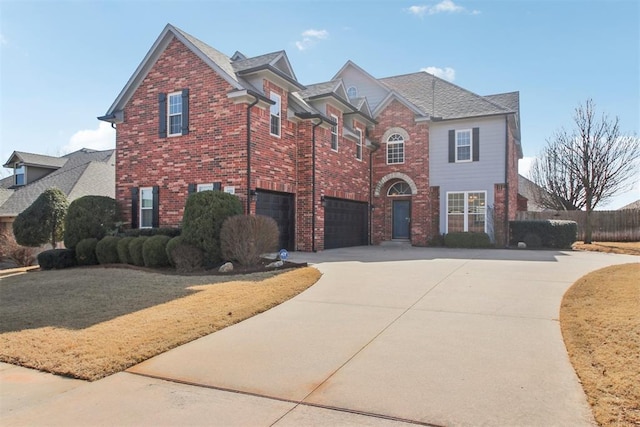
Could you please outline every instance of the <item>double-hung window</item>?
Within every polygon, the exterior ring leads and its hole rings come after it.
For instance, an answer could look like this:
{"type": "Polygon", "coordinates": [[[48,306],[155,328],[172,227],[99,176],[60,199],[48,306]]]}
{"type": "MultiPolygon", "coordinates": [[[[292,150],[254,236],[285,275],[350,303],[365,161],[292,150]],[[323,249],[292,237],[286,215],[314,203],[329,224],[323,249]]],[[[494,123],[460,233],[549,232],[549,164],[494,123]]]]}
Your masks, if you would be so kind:
{"type": "Polygon", "coordinates": [[[387,140],[387,164],[400,164],[404,163],[404,140],[403,136],[397,133],[393,133],[387,140]]]}
{"type": "Polygon", "coordinates": [[[270,134],[274,136],[281,137],[281,98],[278,94],[272,93],[270,95],[270,99],[276,103],[270,106],[270,134]]]}
{"type": "Polygon", "coordinates": [[[26,181],[25,177],[26,175],[26,169],[23,163],[16,163],[14,169],[15,182],[14,182],[16,186],[21,186],[25,185],[26,181]]]}
{"type": "Polygon", "coordinates": [[[331,115],[331,119],[337,124],[331,126],[331,149],[334,151],[338,151],[338,136],[339,120],[337,116],[333,115],[331,115]]]}
{"type": "Polygon", "coordinates": [[[358,137],[356,144],[356,159],[358,160],[362,160],[362,156],[363,138],[363,133],[361,129],[357,128],[356,127],[355,131],[358,137]]]}
{"type": "Polygon", "coordinates": [[[158,93],[159,119],[159,126],[158,131],[159,137],[163,138],[181,135],[188,135],[189,131],[189,89],[184,89],[177,92],[173,92],[168,94],[163,92],[158,93]]]}
{"type": "Polygon", "coordinates": [[[486,192],[481,191],[479,192],[451,192],[447,193],[447,233],[456,232],[486,232],[486,192]]]}
{"type": "Polygon", "coordinates": [[[472,160],[472,134],[470,129],[468,130],[460,130],[456,131],[456,162],[464,162],[472,160]]]}
{"type": "Polygon", "coordinates": [[[153,187],[144,187],[140,188],[139,217],[139,228],[153,228],[153,187]]]}
{"type": "Polygon", "coordinates": [[[183,117],[182,92],[176,92],[168,95],[168,132],[169,136],[182,135],[182,123],[183,117]]]}

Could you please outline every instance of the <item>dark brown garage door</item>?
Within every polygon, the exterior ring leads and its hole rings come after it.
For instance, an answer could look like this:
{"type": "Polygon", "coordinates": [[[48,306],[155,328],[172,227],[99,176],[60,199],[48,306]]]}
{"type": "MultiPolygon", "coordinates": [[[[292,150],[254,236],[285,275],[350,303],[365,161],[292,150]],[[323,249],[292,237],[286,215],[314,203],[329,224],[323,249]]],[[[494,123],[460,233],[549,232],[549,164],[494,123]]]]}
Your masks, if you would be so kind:
{"type": "Polygon", "coordinates": [[[279,244],[278,249],[294,250],[294,241],[295,237],[294,226],[294,195],[289,193],[273,192],[258,190],[257,195],[256,210],[256,214],[268,216],[275,220],[279,229],[279,244]]]}
{"type": "Polygon", "coordinates": [[[340,199],[325,198],[325,232],[324,236],[325,244],[325,249],[364,245],[368,245],[368,207],[367,203],[353,201],[340,199]]]}

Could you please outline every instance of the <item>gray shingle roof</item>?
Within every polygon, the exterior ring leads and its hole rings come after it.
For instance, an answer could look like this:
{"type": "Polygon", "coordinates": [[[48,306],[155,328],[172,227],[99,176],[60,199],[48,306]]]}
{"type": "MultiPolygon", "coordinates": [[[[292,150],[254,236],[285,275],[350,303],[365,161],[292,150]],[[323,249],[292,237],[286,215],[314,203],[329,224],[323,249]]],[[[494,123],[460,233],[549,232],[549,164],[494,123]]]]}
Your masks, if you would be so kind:
{"type": "MultiPolygon", "coordinates": [[[[50,188],[57,188],[66,194],[70,201],[85,195],[99,195],[115,197],[115,173],[114,150],[99,151],[85,150],[80,150],[63,157],[67,160],[62,167],[38,180],[21,187],[16,188],[6,200],[0,206],[0,216],[16,216],[33,203],[41,193],[50,188]]],[[[8,177],[12,182],[14,177],[8,177]]]]}
{"type": "Polygon", "coordinates": [[[198,49],[202,52],[234,80],[237,80],[230,58],[207,44],[176,27],[172,27],[194,45],[198,49]]]}
{"type": "Polygon", "coordinates": [[[519,112],[519,92],[508,92],[510,93],[505,93],[490,95],[485,95],[484,98],[496,103],[507,108],[512,111],[519,112]]]}
{"type": "Polygon", "coordinates": [[[47,167],[54,168],[58,168],[64,165],[67,159],[63,158],[32,153],[18,151],[14,151],[3,167],[13,167],[13,163],[20,161],[28,165],[47,167]]]}
{"type": "Polygon", "coordinates": [[[451,119],[483,116],[508,113],[514,111],[491,100],[471,92],[456,85],[425,72],[419,72],[411,74],[389,77],[378,80],[382,83],[400,94],[426,114],[444,119],[451,119]]]}
{"type": "Polygon", "coordinates": [[[278,51],[254,57],[235,61],[231,64],[234,71],[236,72],[240,72],[259,67],[270,64],[273,61],[285,51],[278,51]]]}
{"type": "Polygon", "coordinates": [[[640,200],[635,201],[620,208],[618,209],[620,210],[640,210],[640,200]]]}
{"type": "Polygon", "coordinates": [[[318,96],[332,94],[340,84],[340,80],[332,80],[334,81],[323,82],[314,84],[306,85],[306,89],[296,92],[305,99],[307,99],[318,96]]]}

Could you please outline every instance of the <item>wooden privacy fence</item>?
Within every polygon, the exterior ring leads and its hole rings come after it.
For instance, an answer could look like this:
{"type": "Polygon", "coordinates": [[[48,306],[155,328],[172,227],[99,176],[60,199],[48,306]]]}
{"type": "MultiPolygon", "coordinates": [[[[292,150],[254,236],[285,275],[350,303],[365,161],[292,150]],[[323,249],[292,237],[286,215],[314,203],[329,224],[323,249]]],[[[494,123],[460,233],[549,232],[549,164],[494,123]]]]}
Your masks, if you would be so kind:
{"type": "MultiPolygon", "coordinates": [[[[634,241],[640,241],[640,210],[634,209],[625,209],[627,210],[605,211],[593,211],[591,216],[592,224],[592,240],[597,241],[615,241],[619,242],[634,241]]],[[[584,232],[586,221],[586,213],[583,211],[544,211],[540,212],[526,211],[518,211],[516,217],[517,220],[570,220],[575,221],[578,225],[578,240],[584,240],[584,232]]]]}

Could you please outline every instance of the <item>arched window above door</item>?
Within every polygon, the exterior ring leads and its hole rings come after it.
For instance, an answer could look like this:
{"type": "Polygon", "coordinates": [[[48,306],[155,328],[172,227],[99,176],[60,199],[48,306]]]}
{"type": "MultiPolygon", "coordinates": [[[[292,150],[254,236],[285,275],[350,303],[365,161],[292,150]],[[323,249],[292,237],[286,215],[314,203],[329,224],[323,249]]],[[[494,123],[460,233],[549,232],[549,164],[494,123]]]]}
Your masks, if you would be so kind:
{"type": "Polygon", "coordinates": [[[400,196],[411,195],[412,193],[411,187],[407,183],[403,181],[399,181],[390,186],[390,187],[387,193],[388,196],[400,196]]]}

